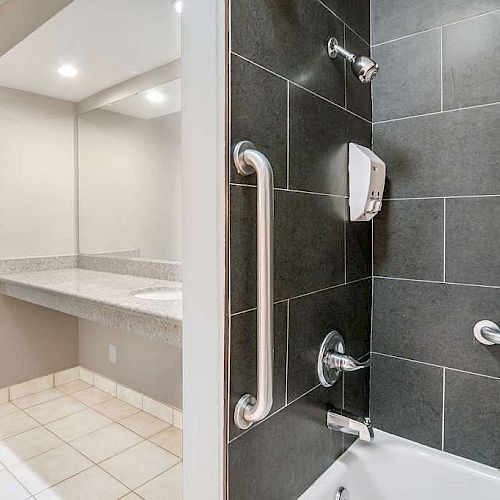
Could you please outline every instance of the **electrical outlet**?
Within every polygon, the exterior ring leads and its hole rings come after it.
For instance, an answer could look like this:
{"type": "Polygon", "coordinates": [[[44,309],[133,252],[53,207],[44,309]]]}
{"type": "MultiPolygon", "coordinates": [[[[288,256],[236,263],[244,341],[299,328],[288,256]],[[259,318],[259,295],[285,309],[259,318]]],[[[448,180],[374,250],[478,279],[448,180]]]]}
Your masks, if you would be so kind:
{"type": "Polygon", "coordinates": [[[117,360],[117,350],[115,345],[110,344],[109,347],[109,362],[116,364],[117,360]]]}

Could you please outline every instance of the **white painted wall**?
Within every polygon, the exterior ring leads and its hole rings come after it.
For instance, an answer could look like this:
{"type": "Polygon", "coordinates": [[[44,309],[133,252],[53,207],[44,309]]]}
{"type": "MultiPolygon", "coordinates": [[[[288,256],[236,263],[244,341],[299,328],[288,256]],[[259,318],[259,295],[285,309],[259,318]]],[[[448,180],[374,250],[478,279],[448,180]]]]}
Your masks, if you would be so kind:
{"type": "Polygon", "coordinates": [[[140,249],[142,257],[161,259],[181,260],[181,117],[179,113],[151,120],[144,120],[104,110],[95,110],[78,116],[80,249],[81,253],[96,253],[135,248],[140,249]]]}
{"type": "Polygon", "coordinates": [[[74,156],[74,104],[64,101],[6,88],[0,86],[0,258],[68,254],[75,253],[74,156]]]}

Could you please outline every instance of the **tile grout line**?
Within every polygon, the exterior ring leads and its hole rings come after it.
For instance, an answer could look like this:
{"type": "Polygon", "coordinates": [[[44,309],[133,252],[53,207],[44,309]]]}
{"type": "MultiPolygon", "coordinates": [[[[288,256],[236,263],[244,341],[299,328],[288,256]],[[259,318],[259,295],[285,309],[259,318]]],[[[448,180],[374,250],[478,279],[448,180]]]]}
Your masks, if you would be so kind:
{"type": "Polygon", "coordinates": [[[286,189],[289,190],[290,166],[290,83],[287,79],[287,147],[286,174],[286,189]]]}
{"type": "Polygon", "coordinates": [[[344,209],[343,238],[344,242],[343,246],[344,268],[344,283],[347,284],[347,225],[347,221],[349,216],[348,209],[348,203],[346,203],[344,209]]]}
{"type": "Polygon", "coordinates": [[[279,408],[275,411],[264,418],[264,419],[257,422],[252,426],[231,439],[228,443],[229,444],[235,441],[252,430],[268,420],[274,416],[290,406],[297,401],[310,393],[321,386],[321,384],[317,384],[317,385],[311,388],[307,391],[301,395],[279,408]]]}
{"type": "MultiPolygon", "coordinates": [[[[64,443],[55,447],[40,453],[20,463],[26,463],[30,460],[34,458],[38,457],[55,449],[66,445],[75,451],[80,455],[89,461],[91,465],[66,478],[51,485],[47,488],[44,488],[43,490],[33,494],[33,496],[38,495],[47,490],[54,487],[59,484],[67,480],[71,479],[81,473],[84,472],[97,465],[95,462],[76,449],[68,442],[61,438],[56,434],[49,428],[44,424],[42,424],[37,421],[40,425],[39,426],[46,430],[64,443]]],[[[23,483],[23,486],[26,490],[31,492],[23,483]]],[[[22,411],[32,418],[28,413],[21,410],[22,411]]],[[[20,465],[15,463],[14,468],[16,465],[20,465]]],[[[131,489],[127,487],[128,491],[131,489]]],[[[78,411],[73,414],[79,413],[78,411]]],[[[47,423],[52,423],[51,421],[47,423]]]]}
{"type": "Polygon", "coordinates": [[[411,37],[429,32],[437,29],[462,23],[470,21],[478,18],[487,16],[495,13],[500,12],[500,9],[494,9],[494,10],[471,16],[459,20],[441,24],[434,27],[418,31],[405,35],[381,42],[372,45],[372,47],[376,47],[380,46],[401,40],[411,37]]]}
{"type": "MultiPolygon", "coordinates": [[[[342,282],[331,286],[305,293],[283,299],[273,302],[274,305],[282,303],[291,300],[297,299],[318,293],[353,284],[370,279],[372,279],[372,276],[368,276],[350,281],[346,283],[342,282]]],[[[253,307],[245,310],[235,312],[230,314],[230,316],[235,316],[249,312],[255,311],[258,308],[253,307]]]]}
{"type": "Polygon", "coordinates": [[[460,369],[428,362],[416,360],[415,359],[394,355],[389,354],[376,351],[373,351],[372,354],[381,356],[419,364],[429,366],[436,368],[444,369],[457,372],[485,378],[496,380],[500,381],[500,377],[493,376],[489,375],[460,369]]]}
{"type": "MultiPolygon", "coordinates": [[[[95,466],[108,475],[112,477],[129,490],[129,492],[134,491],[134,490],[126,485],[118,478],[103,468],[100,464],[134,447],[147,441],[163,450],[164,448],[153,442],[151,438],[170,428],[175,428],[173,424],[169,424],[169,427],[147,438],[141,435],[129,428],[121,424],[121,420],[128,418],[128,415],[119,421],[108,417],[111,422],[97,429],[95,429],[75,439],[79,439],[81,437],[87,436],[104,428],[109,425],[116,424],[140,437],[142,440],[108,457],[100,462],[95,461],[83,453],[72,445],[72,441],[67,441],[59,436],[47,426],[48,425],[63,419],[67,417],[75,415],[89,409],[97,412],[105,416],[95,408],[72,397],[72,395],[65,393],[65,395],[85,406],[85,409],[66,415],[55,420],[44,424],[31,417],[31,415],[22,409],[19,410],[32,418],[40,425],[33,429],[16,434],[17,435],[39,428],[42,428],[49,432],[62,442],[62,443],[48,450],[46,450],[23,461],[8,467],[4,465],[7,470],[13,475],[9,467],[13,467],[22,463],[28,462],[30,460],[62,446],[67,445],[79,454],[92,463],[92,465],[62,480],[55,483],[36,494],[37,495],[62,483],[86,471],[95,466]]],[[[179,459],[179,462],[166,469],[159,474],[160,475],[178,464],[183,462],[182,458],[177,456],[176,454],[169,450],[164,450],[179,459]]],[[[155,476],[137,487],[138,489],[159,476],[155,476]]],[[[23,487],[27,489],[22,483],[18,480],[23,487]]],[[[138,412],[144,410],[138,409],[138,412]]],[[[115,395],[114,399],[118,399],[115,395]]]]}
{"type": "Polygon", "coordinates": [[[290,327],[290,301],[288,298],[287,302],[287,327],[286,346],[286,350],[285,381],[285,406],[288,402],[288,386],[289,364],[289,349],[290,327]]]}
{"type": "Polygon", "coordinates": [[[408,278],[398,277],[391,277],[387,276],[375,275],[374,278],[389,280],[404,281],[419,283],[427,283],[438,284],[459,286],[470,287],[477,287],[491,289],[500,289],[500,285],[488,285],[469,283],[450,282],[435,280],[429,280],[408,278]]]}
{"type": "Polygon", "coordinates": [[[458,112],[461,111],[466,111],[474,109],[483,108],[500,105],[500,101],[493,102],[485,103],[481,104],[473,105],[450,109],[445,109],[441,111],[438,111],[407,116],[389,119],[373,122],[373,125],[377,125],[387,123],[400,121],[417,118],[438,115],[458,112]]]}
{"type": "Polygon", "coordinates": [[[317,0],[319,4],[320,4],[327,10],[335,16],[338,20],[344,24],[345,25],[343,26],[348,28],[356,34],[366,45],[371,45],[368,41],[349,25],[348,25],[346,21],[340,17],[337,13],[330,8],[321,0],[317,0]]]}
{"type": "Polygon", "coordinates": [[[352,111],[325,97],[311,90],[296,83],[297,82],[290,81],[291,84],[325,101],[347,112],[369,124],[373,123],[371,121],[352,111]]]}
{"type": "Polygon", "coordinates": [[[279,78],[288,82],[292,85],[305,91],[333,105],[370,124],[372,123],[371,121],[354,112],[327,98],[307,88],[302,86],[291,80],[273,71],[268,68],[257,63],[252,60],[245,57],[233,51],[231,54],[233,54],[241,59],[246,61],[274,75],[279,78]]]}
{"type": "MultiPolygon", "coordinates": [[[[291,189],[279,187],[274,187],[274,191],[280,191],[294,193],[313,195],[322,196],[326,196],[334,198],[343,199],[349,199],[346,195],[333,194],[329,193],[325,193],[309,191],[296,189],[291,189]]],[[[229,186],[234,186],[241,187],[257,189],[255,184],[247,184],[231,182],[229,186]]]]}
{"type": "Polygon", "coordinates": [[[443,377],[442,382],[443,386],[442,395],[442,431],[441,446],[441,450],[444,451],[445,433],[445,403],[446,381],[446,368],[443,367],[443,377]]]}
{"type": "Polygon", "coordinates": [[[443,201],[443,282],[447,283],[446,282],[446,198],[444,198],[443,201]]]}
{"type": "Polygon", "coordinates": [[[441,25],[440,30],[440,107],[441,113],[443,110],[443,28],[441,25]]]}
{"type": "Polygon", "coordinates": [[[419,200],[423,200],[446,199],[458,199],[481,198],[485,198],[500,197],[500,194],[480,194],[476,195],[457,195],[435,196],[408,197],[402,197],[382,198],[383,201],[398,201],[419,200]]]}

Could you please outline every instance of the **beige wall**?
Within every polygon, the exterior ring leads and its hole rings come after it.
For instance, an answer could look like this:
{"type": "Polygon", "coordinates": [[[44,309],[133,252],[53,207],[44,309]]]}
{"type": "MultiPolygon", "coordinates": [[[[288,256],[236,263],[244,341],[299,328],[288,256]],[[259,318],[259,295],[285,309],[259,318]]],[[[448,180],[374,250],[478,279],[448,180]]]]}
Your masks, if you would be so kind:
{"type": "Polygon", "coordinates": [[[180,223],[181,170],[180,151],[180,113],[152,120],[144,120],[104,110],[95,110],[78,116],[80,233],[80,252],[85,253],[95,253],[135,248],[140,249],[142,257],[176,260],[181,259],[180,242],[181,238],[180,223]]]}
{"type": "Polygon", "coordinates": [[[78,319],[79,339],[79,364],[121,383],[126,385],[177,408],[182,409],[182,350],[156,341],[152,341],[115,329],[85,320],[78,319]],[[117,364],[109,363],[108,353],[110,343],[117,347],[117,364]]]}
{"type": "Polygon", "coordinates": [[[0,388],[1,388],[78,365],[78,335],[76,318],[19,300],[0,295],[0,388]]]}
{"type": "Polygon", "coordinates": [[[74,154],[74,104],[64,101],[0,87],[0,258],[68,254],[75,253],[74,154]]]}
{"type": "MultiPolygon", "coordinates": [[[[25,92],[0,87],[0,258],[69,254],[75,253],[74,156],[74,104],[25,92]]],[[[0,295],[0,388],[77,365],[78,361],[78,338],[76,318],[0,295]]]]}
{"type": "MultiPolygon", "coordinates": [[[[97,227],[93,242],[100,249],[101,241],[113,248],[143,248],[154,257],[167,254],[173,259],[180,259],[180,114],[148,122],[106,112],[98,111],[98,121],[92,123],[89,131],[93,148],[88,158],[95,174],[91,181],[82,187],[89,190],[84,197],[93,207],[85,212],[87,225],[83,232],[84,237],[97,227]],[[103,166],[94,156],[104,155],[111,160],[103,166]],[[109,143],[109,134],[116,134],[113,143],[109,143]],[[130,233],[136,238],[128,241],[130,233]],[[162,239],[159,234],[169,235],[162,239]]],[[[0,258],[68,254],[75,253],[74,104],[33,94],[0,87],[0,258]]],[[[34,305],[0,295],[0,388],[80,364],[178,408],[182,408],[182,383],[181,350],[34,305]],[[108,347],[111,342],[118,348],[118,363],[114,365],[108,362],[108,347]]]]}

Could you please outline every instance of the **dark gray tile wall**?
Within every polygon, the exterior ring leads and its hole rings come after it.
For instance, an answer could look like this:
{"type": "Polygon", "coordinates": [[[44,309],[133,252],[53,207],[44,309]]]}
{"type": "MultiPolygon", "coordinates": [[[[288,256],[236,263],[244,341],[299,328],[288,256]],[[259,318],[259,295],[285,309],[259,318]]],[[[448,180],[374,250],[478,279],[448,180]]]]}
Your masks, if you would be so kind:
{"type": "Polygon", "coordinates": [[[350,353],[360,359],[370,351],[372,276],[372,224],[347,222],[347,154],[349,141],[371,146],[371,103],[370,86],[363,86],[345,74],[345,65],[342,60],[331,61],[326,54],[326,40],[333,35],[365,54],[369,51],[369,0],[342,2],[310,0],[232,0],[231,77],[231,143],[244,139],[250,140],[270,158],[275,174],[275,326],[274,406],[268,419],[243,432],[231,422],[235,404],[242,394],[256,390],[256,198],[255,179],[239,177],[230,164],[229,209],[230,324],[229,340],[228,435],[228,490],[230,499],[258,498],[272,500],[297,498],[353,441],[326,429],[326,410],[334,408],[367,416],[369,399],[369,374],[348,374],[331,389],[320,388],[316,372],[316,360],[321,342],[329,331],[336,329],[342,333],[350,353]]]}
{"type": "Polygon", "coordinates": [[[379,121],[439,111],[441,110],[441,29],[436,29],[399,40],[395,42],[380,45],[373,48],[373,57],[382,69],[373,84],[374,103],[373,115],[374,121],[379,121]]]}
{"type": "MultiPolygon", "coordinates": [[[[372,120],[372,106],[371,85],[360,85],[359,79],[355,76],[351,69],[347,65],[346,78],[346,107],[355,113],[362,116],[367,119],[372,120]]],[[[360,36],[350,29],[346,27],[345,38],[345,44],[347,49],[355,54],[359,55],[370,56],[370,45],[363,40],[360,36]]]]}
{"type": "Polygon", "coordinates": [[[455,22],[499,9],[498,0],[426,0],[412,1],[390,0],[377,0],[372,2],[372,43],[376,44],[455,22]]]}
{"type": "Polygon", "coordinates": [[[446,402],[444,411],[446,420],[445,435],[445,450],[498,468],[498,458],[500,454],[500,441],[490,430],[498,429],[500,418],[500,385],[496,379],[485,379],[473,374],[457,372],[446,370],[446,402]],[[485,433],[485,429],[490,431],[485,433]]]}
{"type": "Polygon", "coordinates": [[[444,199],[414,199],[412,200],[388,200],[384,202],[384,208],[374,220],[374,274],[380,276],[434,280],[442,280],[444,269],[444,199]]]}
{"type": "Polygon", "coordinates": [[[374,220],[374,289],[370,410],[375,426],[416,441],[500,468],[500,439],[490,431],[500,422],[500,347],[480,345],[473,337],[473,325],[482,318],[500,322],[500,254],[497,250],[500,239],[500,105],[498,80],[500,63],[498,39],[499,1],[480,0],[473,2],[462,0],[399,2],[395,0],[377,0],[373,5],[373,52],[381,66],[380,77],[374,88],[373,149],[386,161],[388,181],[382,213],[374,220]]]}
{"type": "Polygon", "coordinates": [[[498,27],[500,23],[500,10],[495,13],[471,19],[467,21],[443,27],[443,103],[444,109],[451,109],[500,101],[500,86],[498,82],[500,75],[500,69],[496,63],[500,49],[500,39],[498,35],[498,27]]]}
{"type": "Polygon", "coordinates": [[[376,426],[381,427],[387,431],[432,447],[440,448],[442,438],[441,427],[442,413],[443,368],[372,354],[371,375],[371,416],[376,426]]]}

